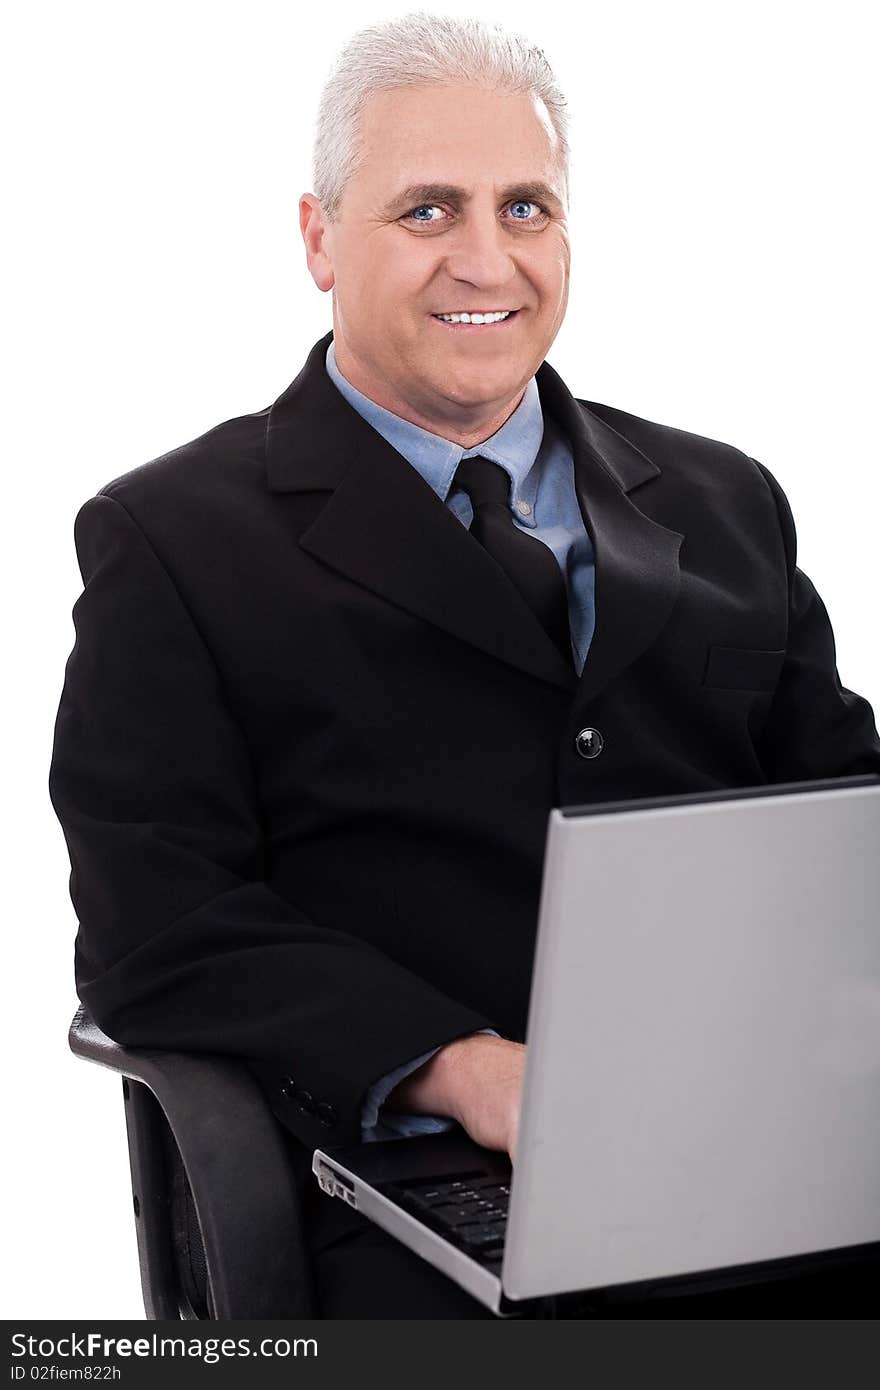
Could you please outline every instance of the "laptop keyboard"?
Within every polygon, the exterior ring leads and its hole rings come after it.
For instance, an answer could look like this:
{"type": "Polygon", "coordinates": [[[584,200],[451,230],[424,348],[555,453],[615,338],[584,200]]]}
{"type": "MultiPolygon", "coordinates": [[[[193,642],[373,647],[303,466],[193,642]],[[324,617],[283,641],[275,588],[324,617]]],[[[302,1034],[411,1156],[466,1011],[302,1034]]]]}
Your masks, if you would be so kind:
{"type": "Polygon", "coordinates": [[[503,1249],[506,1230],[509,1196],[509,1185],[489,1176],[465,1173],[459,1177],[439,1181],[419,1180],[393,1186],[393,1196],[398,1203],[448,1240],[475,1258],[489,1262],[497,1258],[503,1249]]]}

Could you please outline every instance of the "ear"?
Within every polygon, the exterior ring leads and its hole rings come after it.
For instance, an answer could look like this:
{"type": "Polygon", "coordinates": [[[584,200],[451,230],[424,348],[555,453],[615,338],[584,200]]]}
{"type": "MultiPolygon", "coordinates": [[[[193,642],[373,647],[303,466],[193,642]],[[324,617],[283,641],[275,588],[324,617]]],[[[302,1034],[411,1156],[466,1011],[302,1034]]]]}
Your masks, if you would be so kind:
{"type": "Polygon", "coordinates": [[[335,279],[328,247],[329,235],[322,208],[317,198],[312,193],[304,193],[299,200],[299,219],[301,232],[305,246],[308,269],[319,289],[325,292],[333,288],[335,279]]]}

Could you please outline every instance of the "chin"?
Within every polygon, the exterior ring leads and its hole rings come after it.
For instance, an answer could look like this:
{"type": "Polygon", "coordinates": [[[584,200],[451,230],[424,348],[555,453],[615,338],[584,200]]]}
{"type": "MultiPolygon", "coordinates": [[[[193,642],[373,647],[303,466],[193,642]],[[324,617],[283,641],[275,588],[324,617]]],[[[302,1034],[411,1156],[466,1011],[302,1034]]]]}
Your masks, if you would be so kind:
{"type": "Polygon", "coordinates": [[[468,379],[460,378],[445,379],[443,386],[443,394],[449,399],[464,407],[476,407],[490,405],[505,397],[514,395],[517,390],[517,383],[514,379],[493,381],[488,391],[485,374],[477,381],[472,377],[468,379]]]}

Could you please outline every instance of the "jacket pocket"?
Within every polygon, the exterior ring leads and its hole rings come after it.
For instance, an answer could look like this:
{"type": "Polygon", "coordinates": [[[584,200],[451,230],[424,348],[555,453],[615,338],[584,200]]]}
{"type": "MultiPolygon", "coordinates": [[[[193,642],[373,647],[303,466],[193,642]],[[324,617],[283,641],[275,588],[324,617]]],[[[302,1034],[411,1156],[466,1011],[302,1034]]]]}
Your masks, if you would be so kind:
{"type": "Polygon", "coordinates": [[[777,683],[785,658],[785,649],[777,650],[738,648],[710,644],[702,683],[705,687],[750,690],[772,690],[777,683]]]}

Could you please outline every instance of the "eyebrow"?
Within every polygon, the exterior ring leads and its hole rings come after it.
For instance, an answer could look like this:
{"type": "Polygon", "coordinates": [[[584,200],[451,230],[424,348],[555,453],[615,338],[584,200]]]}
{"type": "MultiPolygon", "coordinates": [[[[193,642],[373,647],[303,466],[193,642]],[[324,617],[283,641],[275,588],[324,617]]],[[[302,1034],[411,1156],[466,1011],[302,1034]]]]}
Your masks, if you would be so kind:
{"type": "MultiPolygon", "coordinates": [[[[387,213],[405,210],[424,204],[446,202],[458,205],[470,202],[472,197],[466,190],[454,185],[437,183],[420,183],[410,185],[392,198],[383,209],[387,213]]],[[[561,200],[551,187],[544,181],[525,180],[521,182],[510,184],[501,190],[501,199],[505,203],[515,196],[522,197],[542,203],[561,211],[563,207],[561,200]]]]}

